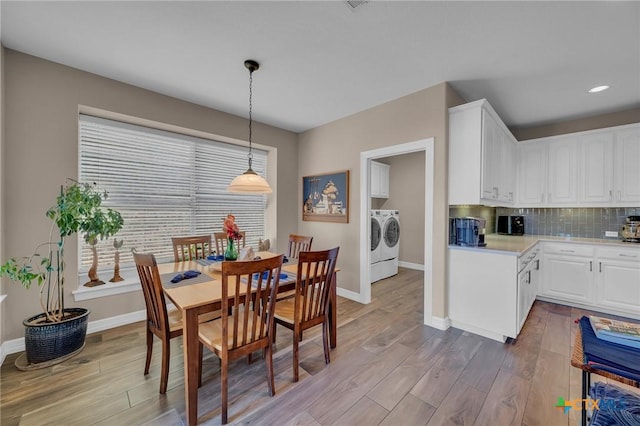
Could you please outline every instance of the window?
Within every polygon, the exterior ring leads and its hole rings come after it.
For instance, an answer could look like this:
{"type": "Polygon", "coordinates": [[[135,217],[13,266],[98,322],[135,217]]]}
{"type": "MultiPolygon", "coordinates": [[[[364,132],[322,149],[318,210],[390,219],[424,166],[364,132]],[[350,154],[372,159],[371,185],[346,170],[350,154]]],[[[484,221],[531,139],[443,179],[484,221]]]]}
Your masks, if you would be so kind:
{"type": "MultiPolygon", "coordinates": [[[[100,189],[109,192],[104,205],[120,212],[124,220],[124,227],[114,238],[125,240],[120,252],[121,266],[132,265],[131,249],[154,253],[159,262],[173,260],[171,236],[202,235],[222,231],[223,218],[229,213],[233,213],[241,230],[246,232],[248,245],[257,246],[258,239],[265,235],[266,195],[244,195],[227,193],[226,187],[235,176],[244,172],[247,166],[247,148],[238,146],[80,114],[79,125],[80,132],[79,181],[88,183],[95,182],[100,189]]],[[[99,264],[101,268],[114,264],[113,238],[98,243],[99,264]]],[[[91,247],[79,236],[79,270],[88,270],[92,261],[91,247]]],[[[253,149],[253,169],[265,177],[267,152],[253,149]]]]}

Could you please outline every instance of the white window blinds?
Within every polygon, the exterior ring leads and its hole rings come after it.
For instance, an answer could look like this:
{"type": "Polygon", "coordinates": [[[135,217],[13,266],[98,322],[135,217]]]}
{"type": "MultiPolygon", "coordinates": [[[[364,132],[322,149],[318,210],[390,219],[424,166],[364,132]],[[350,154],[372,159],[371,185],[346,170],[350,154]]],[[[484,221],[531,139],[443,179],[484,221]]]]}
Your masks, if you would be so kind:
{"type": "MultiPolygon", "coordinates": [[[[222,231],[223,218],[232,212],[241,231],[246,231],[247,245],[257,246],[258,239],[265,236],[265,219],[266,195],[229,194],[225,189],[233,178],[246,170],[248,149],[240,146],[192,137],[80,114],[79,125],[80,132],[79,181],[87,183],[95,182],[100,190],[106,190],[109,196],[103,204],[120,212],[124,220],[124,227],[114,238],[125,240],[120,252],[121,267],[132,263],[131,249],[154,253],[159,262],[173,260],[171,236],[204,235],[222,231]]],[[[97,243],[100,269],[114,265],[113,238],[97,243]]],[[[92,265],[91,247],[79,235],[79,269],[86,270],[92,265]]],[[[253,149],[253,170],[266,177],[266,151],[253,149]]]]}

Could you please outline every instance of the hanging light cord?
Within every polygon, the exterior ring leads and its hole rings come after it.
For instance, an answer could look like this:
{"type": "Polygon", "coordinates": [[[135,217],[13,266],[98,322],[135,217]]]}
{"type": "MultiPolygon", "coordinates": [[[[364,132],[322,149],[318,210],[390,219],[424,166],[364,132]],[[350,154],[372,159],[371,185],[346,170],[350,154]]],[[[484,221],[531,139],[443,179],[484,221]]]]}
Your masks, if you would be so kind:
{"type": "Polygon", "coordinates": [[[248,155],[249,169],[252,170],[252,160],[253,156],[252,151],[252,77],[254,71],[250,70],[249,87],[249,151],[248,155]]]}

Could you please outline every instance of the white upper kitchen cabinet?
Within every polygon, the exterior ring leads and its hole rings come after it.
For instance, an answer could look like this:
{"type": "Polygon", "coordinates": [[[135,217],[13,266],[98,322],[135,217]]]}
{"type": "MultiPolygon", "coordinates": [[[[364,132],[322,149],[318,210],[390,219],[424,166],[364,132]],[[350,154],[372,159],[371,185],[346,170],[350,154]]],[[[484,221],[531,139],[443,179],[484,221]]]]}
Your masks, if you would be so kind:
{"type": "Polygon", "coordinates": [[[547,143],[543,140],[535,140],[537,141],[519,143],[518,150],[518,188],[517,192],[518,198],[518,206],[527,207],[534,207],[541,206],[544,201],[546,193],[547,177],[547,143]]]}
{"type": "Polygon", "coordinates": [[[487,101],[485,99],[449,109],[449,205],[472,204],[513,205],[515,194],[515,162],[517,161],[515,139],[487,101]]]}
{"type": "Polygon", "coordinates": [[[632,126],[628,126],[615,131],[615,148],[614,171],[616,185],[614,189],[615,202],[622,205],[627,205],[632,202],[637,207],[640,202],[640,123],[632,126]]]}
{"type": "Polygon", "coordinates": [[[640,124],[634,124],[525,141],[518,144],[518,207],[629,207],[640,206],[640,128],[640,124]]]}
{"type": "Polygon", "coordinates": [[[578,178],[578,147],[576,143],[577,138],[572,136],[565,136],[557,138],[552,138],[548,143],[548,184],[547,189],[546,204],[550,206],[560,206],[575,205],[578,200],[577,188],[578,178]]]}
{"type": "Polygon", "coordinates": [[[581,153],[580,194],[580,202],[589,204],[598,203],[610,203],[614,201],[613,196],[613,165],[614,137],[613,132],[608,131],[592,133],[579,137],[578,142],[581,153]]]}

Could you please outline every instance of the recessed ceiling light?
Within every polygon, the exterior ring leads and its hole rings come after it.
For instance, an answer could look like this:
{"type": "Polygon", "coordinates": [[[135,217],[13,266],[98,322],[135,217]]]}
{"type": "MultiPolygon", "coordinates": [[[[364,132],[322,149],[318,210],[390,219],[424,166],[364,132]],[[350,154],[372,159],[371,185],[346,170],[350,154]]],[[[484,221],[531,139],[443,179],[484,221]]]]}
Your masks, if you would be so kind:
{"type": "Polygon", "coordinates": [[[588,92],[591,93],[596,93],[609,89],[610,86],[606,85],[601,85],[603,86],[599,86],[591,88],[588,92]]]}

